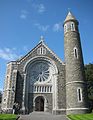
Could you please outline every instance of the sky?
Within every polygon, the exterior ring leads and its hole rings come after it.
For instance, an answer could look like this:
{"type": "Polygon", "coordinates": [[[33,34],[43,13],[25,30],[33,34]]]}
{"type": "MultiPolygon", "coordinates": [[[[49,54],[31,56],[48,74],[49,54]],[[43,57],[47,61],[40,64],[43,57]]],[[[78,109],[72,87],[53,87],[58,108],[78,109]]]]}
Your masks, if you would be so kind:
{"type": "Polygon", "coordinates": [[[44,40],[46,44],[52,50],[57,54],[62,61],[64,61],[64,40],[63,23],[69,10],[70,10],[79,22],[79,30],[81,38],[81,42],[82,46],[84,60],[84,64],[93,63],[93,29],[92,31],[93,25],[93,0],[0,0],[0,90],[3,90],[5,75],[7,62],[18,59],[19,58],[27,53],[39,43],[41,34],[43,37],[44,35],[44,40]]]}

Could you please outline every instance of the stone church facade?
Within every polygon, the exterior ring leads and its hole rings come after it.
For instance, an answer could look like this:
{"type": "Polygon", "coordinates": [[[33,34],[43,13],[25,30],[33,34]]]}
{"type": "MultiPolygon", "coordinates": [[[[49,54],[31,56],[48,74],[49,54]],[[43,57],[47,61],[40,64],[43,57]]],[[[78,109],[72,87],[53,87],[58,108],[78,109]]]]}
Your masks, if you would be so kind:
{"type": "Polygon", "coordinates": [[[20,59],[16,61],[12,61],[7,64],[7,69],[5,78],[5,82],[3,94],[2,105],[2,110],[9,112],[12,112],[14,104],[18,104],[20,107],[20,111],[26,114],[30,113],[34,111],[42,111],[49,112],[53,114],[71,114],[84,113],[88,112],[87,88],[85,79],[84,74],[84,69],[82,53],[80,39],[78,27],[78,22],[74,16],[69,12],[64,22],[64,38],[65,58],[65,62],[62,62],[54,52],[50,49],[48,47],[44,42],[42,36],[40,41],[30,52],[20,59]]]}

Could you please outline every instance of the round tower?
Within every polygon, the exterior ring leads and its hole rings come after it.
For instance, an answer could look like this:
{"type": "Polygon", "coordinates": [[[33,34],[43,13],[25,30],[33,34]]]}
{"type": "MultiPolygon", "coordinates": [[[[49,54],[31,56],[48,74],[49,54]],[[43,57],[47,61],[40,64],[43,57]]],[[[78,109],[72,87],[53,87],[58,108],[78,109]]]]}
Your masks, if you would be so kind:
{"type": "Polygon", "coordinates": [[[88,106],[87,92],[86,81],[84,75],[84,66],[83,61],[82,50],[80,41],[80,37],[78,27],[79,23],[76,19],[71,13],[72,12],[69,12],[64,22],[64,42],[65,54],[66,70],[66,102],[67,110],[67,114],[75,114],[84,113],[88,112],[88,108],[87,104],[88,106]]]}

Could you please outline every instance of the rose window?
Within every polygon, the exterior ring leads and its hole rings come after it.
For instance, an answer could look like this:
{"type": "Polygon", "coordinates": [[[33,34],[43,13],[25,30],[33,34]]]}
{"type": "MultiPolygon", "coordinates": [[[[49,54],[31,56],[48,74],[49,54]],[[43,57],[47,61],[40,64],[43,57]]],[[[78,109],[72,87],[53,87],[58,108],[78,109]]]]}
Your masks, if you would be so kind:
{"type": "Polygon", "coordinates": [[[48,63],[44,61],[37,61],[39,62],[35,62],[31,67],[31,72],[30,70],[31,76],[31,81],[35,81],[33,82],[37,81],[42,82],[48,80],[50,75],[50,68],[48,63]]]}

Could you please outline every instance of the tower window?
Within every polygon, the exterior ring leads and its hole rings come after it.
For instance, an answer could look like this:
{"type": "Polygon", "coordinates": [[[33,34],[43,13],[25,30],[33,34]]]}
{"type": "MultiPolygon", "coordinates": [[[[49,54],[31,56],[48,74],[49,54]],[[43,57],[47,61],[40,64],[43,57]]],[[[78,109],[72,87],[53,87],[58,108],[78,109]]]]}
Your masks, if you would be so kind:
{"type": "Polygon", "coordinates": [[[78,88],[77,91],[78,102],[82,102],[82,89],[80,88],[78,88]]]}
{"type": "Polygon", "coordinates": [[[73,22],[71,24],[71,31],[75,31],[75,26],[73,22]]]}
{"type": "Polygon", "coordinates": [[[67,30],[67,25],[65,23],[64,27],[64,31],[66,34],[67,30]]]}
{"type": "Polygon", "coordinates": [[[75,46],[74,51],[74,57],[78,59],[78,50],[75,46]]]}

